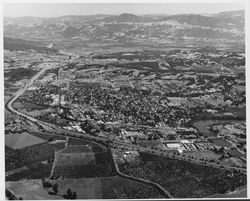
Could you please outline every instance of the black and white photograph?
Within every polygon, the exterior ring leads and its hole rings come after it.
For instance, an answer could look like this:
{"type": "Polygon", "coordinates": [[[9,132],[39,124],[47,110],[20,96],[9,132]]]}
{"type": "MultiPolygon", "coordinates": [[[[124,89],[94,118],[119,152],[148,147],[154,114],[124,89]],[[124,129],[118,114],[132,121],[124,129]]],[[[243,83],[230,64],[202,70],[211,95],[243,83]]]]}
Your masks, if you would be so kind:
{"type": "Polygon", "coordinates": [[[248,197],[247,167],[247,135],[246,84],[247,80],[246,65],[246,24],[247,1],[199,1],[124,2],[46,1],[10,2],[4,0],[3,7],[2,55],[3,105],[2,117],[3,121],[2,133],[3,139],[3,185],[6,200],[123,199],[190,199],[195,198],[211,200],[218,199],[243,199],[248,197]]]}

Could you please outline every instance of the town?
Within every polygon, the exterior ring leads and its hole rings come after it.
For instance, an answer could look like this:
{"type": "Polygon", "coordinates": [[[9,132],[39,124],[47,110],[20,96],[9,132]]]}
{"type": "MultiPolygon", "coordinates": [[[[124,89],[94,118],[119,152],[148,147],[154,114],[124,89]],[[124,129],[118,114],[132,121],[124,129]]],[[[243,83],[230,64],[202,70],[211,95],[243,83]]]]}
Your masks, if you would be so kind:
{"type": "MultiPolygon", "coordinates": [[[[132,24],[121,22],[123,27],[130,26],[131,30],[125,37],[119,29],[115,36],[106,33],[101,34],[95,30],[103,26],[119,27],[110,16],[101,20],[94,18],[93,22],[87,21],[83,26],[96,33],[88,37],[89,44],[76,45],[77,41],[86,40],[88,33],[82,33],[64,36],[70,38],[52,42],[50,37],[57,37],[58,32],[53,32],[54,28],[46,35],[45,46],[33,41],[19,39],[5,38],[4,61],[5,109],[5,137],[6,199],[117,199],[178,198],[229,197],[233,194],[237,196],[246,191],[247,150],[246,145],[246,101],[245,52],[240,48],[233,48],[232,44],[240,41],[243,32],[232,30],[227,32],[234,35],[234,40],[208,39],[202,47],[200,38],[197,46],[186,45],[196,39],[192,37],[167,37],[175,45],[169,46],[163,39],[165,26],[174,29],[195,27],[191,24],[182,24],[169,18],[162,22],[140,22],[132,24]],[[154,43],[154,47],[115,48],[109,43],[109,48],[93,46],[100,40],[110,41],[127,46],[132,36],[142,43],[154,43]],[[153,37],[147,30],[158,26],[153,37]],[[70,43],[78,49],[64,48],[70,43]],[[33,191],[30,186],[37,186],[38,192],[33,191]],[[142,35],[136,34],[139,30],[143,31],[142,35]],[[223,44],[218,46],[216,42],[223,44]],[[160,44],[161,48],[155,48],[160,44]]],[[[6,34],[14,37],[11,26],[13,22],[9,19],[6,23],[6,34]]],[[[117,22],[122,18],[132,17],[128,14],[117,16],[117,22]]],[[[29,30],[32,37],[39,38],[39,33],[29,30]]],[[[27,33],[23,31],[23,37],[28,38],[27,33]]],[[[215,31],[226,31],[215,27],[215,31]]]]}

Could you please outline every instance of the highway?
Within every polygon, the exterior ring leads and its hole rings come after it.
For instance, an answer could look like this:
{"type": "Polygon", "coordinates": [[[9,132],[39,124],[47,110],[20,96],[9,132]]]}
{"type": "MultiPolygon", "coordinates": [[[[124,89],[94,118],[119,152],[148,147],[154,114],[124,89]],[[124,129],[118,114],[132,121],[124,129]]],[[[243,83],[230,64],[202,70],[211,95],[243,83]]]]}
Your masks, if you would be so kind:
{"type": "Polygon", "coordinates": [[[135,150],[141,152],[150,153],[164,156],[169,158],[173,158],[178,160],[182,160],[201,165],[218,168],[222,169],[235,170],[240,171],[244,173],[246,172],[246,168],[235,167],[229,166],[223,166],[214,162],[210,162],[206,161],[206,163],[203,161],[197,159],[193,159],[185,157],[184,156],[171,153],[168,152],[168,150],[153,149],[149,147],[144,147],[132,144],[126,143],[122,141],[113,140],[112,142],[107,138],[100,137],[91,135],[86,133],[82,133],[74,131],[70,131],[62,128],[59,126],[42,121],[16,110],[13,106],[13,104],[28,88],[30,86],[47,70],[53,68],[51,65],[45,65],[47,66],[40,71],[34,76],[31,79],[24,87],[17,91],[15,95],[5,104],[6,109],[11,112],[41,126],[45,132],[42,132],[42,134],[46,134],[64,136],[81,139],[85,139],[97,141],[105,143],[109,142],[111,146],[121,149],[122,148],[131,150],[135,150]]]}

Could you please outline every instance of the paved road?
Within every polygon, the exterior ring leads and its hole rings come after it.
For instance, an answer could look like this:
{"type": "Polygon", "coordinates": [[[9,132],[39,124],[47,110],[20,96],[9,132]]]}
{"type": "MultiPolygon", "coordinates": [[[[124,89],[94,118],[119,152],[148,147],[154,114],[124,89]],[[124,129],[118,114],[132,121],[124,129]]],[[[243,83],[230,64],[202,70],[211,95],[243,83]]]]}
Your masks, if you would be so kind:
{"type": "MultiPolygon", "coordinates": [[[[54,68],[48,65],[44,68],[33,77],[31,79],[28,83],[26,83],[25,87],[20,89],[16,93],[6,104],[6,108],[17,115],[23,117],[32,122],[38,124],[44,128],[49,134],[54,135],[66,136],[70,137],[79,138],[83,138],[91,140],[95,140],[106,143],[109,140],[106,138],[94,136],[84,133],[78,133],[80,132],[66,130],[56,125],[41,121],[21,112],[16,110],[13,108],[13,104],[28,88],[30,86],[47,70],[52,68],[54,68]]],[[[202,164],[203,161],[198,160],[196,159],[192,159],[178,155],[173,155],[166,150],[167,151],[164,151],[156,149],[152,149],[148,147],[144,147],[136,145],[125,143],[121,141],[113,141],[110,145],[115,146],[118,148],[124,147],[126,149],[136,150],[142,152],[151,153],[164,156],[166,157],[173,158],[180,160],[183,160],[202,165],[214,167],[222,169],[237,170],[244,172],[242,173],[246,172],[246,168],[242,168],[227,166],[223,166],[223,167],[219,164],[208,162],[202,164]]]]}
{"type": "Polygon", "coordinates": [[[23,113],[18,111],[13,108],[13,104],[33,83],[47,70],[52,68],[48,63],[45,68],[44,68],[40,71],[34,76],[31,79],[28,83],[26,83],[24,87],[17,91],[15,95],[8,101],[6,105],[7,105],[8,110],[20,116],[25,117],[25,118],[31,120],[29,121],[35,122],[36,120],[36,119],[27,115],[23,114],[23,113]]]}

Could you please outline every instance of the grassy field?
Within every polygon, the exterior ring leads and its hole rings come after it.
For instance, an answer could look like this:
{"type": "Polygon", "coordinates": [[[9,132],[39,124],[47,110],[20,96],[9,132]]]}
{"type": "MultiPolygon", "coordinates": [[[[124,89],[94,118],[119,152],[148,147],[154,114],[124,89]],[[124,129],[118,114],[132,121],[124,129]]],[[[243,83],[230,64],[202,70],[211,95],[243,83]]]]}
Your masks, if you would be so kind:
{"type": "Polygon", "coordinates": [[[101,199],[102,197],[102,186],[101,179],[97,178],[86,178],[82,179],[67,179],[56,182],[59,184],[59,189],[58,187],[59,192],[57,193],[61,195],[66,194],[68,188],[69,188],[77,193],[77,198],[80,199],[101,199]]]}
{"type": "Polygon", "coordinates": [[[79,153],[83,152],[84,153],[92,152],[92,149],[90,145],[86,144],[86,145],[79,146],[77,145],[73,146],[69,146],[67,147],[63,150],[61,152],[62,154],[66,153],[65,154],[69,153],[67,154],[79,153]]]}
{"type": "Polygon", "coordinates": [[[57,156],[55,157],[57,158],[56,162],[56,166],[78,166],[92,164],[96,164],[95,157],[94,153],[65,153],[59,152],[61,153],[56,153],[57,156]]]}
{"type": "Polygon", "coordinates": [[[48,200],[63,199],[59,196],[53,195],[49,195],[48,192],[43,189],[41,180],[29,180],[25,181],[22,181],[6,182],[6,188],[12,191],[15,195],[15,196],[19,198],[20,197],[24,200],[48,200]]]}
{"type": "Polygon", "coordinates": [[[27,102],[25,101],[24,103],[17,101],[15,101],[13,105],[14,108],[18,110],[22,109],[37,110],[43,110],[47,108],[48,107],[38,105],[33,103],[27,102]]]}
{"type": "Polygon", "coordinates": [[[31,135],[27,133],[24,133],[20,134],[11,134],[5,135],[5,145],[13,149],[22,149],[22,148],[37,144],[39,144],[45,142],[44,140],[35,136],[31,135]]]}

